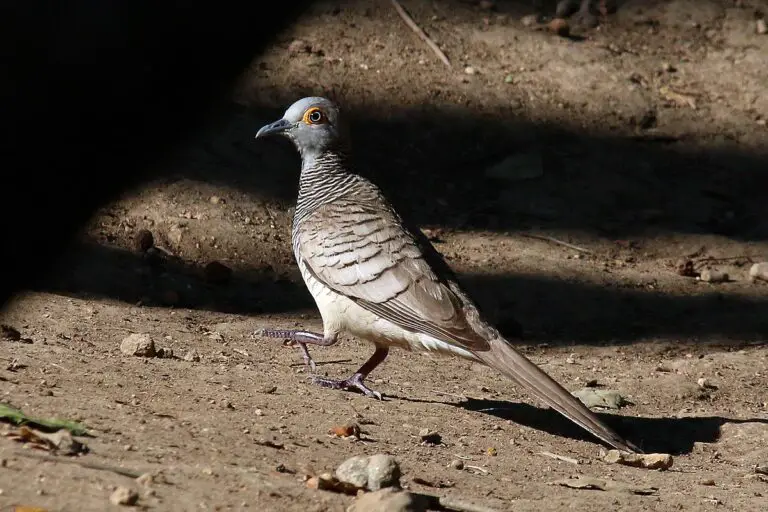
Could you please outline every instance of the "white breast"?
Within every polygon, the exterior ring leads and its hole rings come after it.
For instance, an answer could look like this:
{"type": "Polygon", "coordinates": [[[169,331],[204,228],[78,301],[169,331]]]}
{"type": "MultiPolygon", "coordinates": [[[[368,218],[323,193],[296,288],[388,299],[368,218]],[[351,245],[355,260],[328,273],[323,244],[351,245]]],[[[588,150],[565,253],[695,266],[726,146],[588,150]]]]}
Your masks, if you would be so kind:
{"type": "Polygon", "coordinates": [[[323,320],[325,336],[344,332],[376,344],[390,347],[395,346],[408,350],[432,352],[442,355],[453,355],[476,361],[480,360],[470,352],[424,334],[408,331],[387,320],[380,317],[358,305],[350,299],[335,292],[316,279],[301,260],[297,258],[301,273],[307,287],[314,298],[323,320]]]}

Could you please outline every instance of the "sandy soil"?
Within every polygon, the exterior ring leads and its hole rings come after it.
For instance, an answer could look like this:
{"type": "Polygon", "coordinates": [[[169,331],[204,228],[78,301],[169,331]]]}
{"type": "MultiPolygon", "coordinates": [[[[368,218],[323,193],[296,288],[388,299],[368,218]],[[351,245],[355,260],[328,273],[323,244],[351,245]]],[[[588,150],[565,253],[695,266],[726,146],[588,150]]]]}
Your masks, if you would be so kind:
{"type": "MultiPolygon", "coordinates": [[[[764,510],[768,479],[753,467],[768,464],[768,285],[746,279],[751,263],[768,260],[768,127],[768,35],[755,34],[756,1],[624,1],[594,29],[574,25],[568,39],[520,22],[531,10],[530,2],[499,1],[493,6],[447,1],[402,3],[452,61],[450,70],[407,28],[388,2],[333,2],[319,5],[250,68],[231,102],[224,102],[207,133],[182,148],[159,170],[164,177],[107,207],[87,227],[45,287],[18,298],[0,318],[32,343],[0,339],[1,400],[36,416],[78,419],[90,428],[84,460],[161,474],[148,487],[111,472],[28,458],[18,442],[0,440],[0,507],[22,504],[56,510],[109,510],[112,489],[124,485],[140,490],[139,507],[151,510],[346,510],[355,497],[305,488],[305,476],[329,471],[354,454],[391,453],[401,462],[404,486],[415,492],[462,497],[499,510],[764,510]],[[355,155],[361,171],[379,184],[407,216],[423,228],[504,332],[524,331],[521,349],[572,391],[592,380],[625,396],[632,404],[601,415],[646,450],[674,453],[674,467],[663,473],[602,462],[602,447],[492,371],[475,364],[396,351],[371,377],[372,385],[391,399],[383,402],[311,386],[296,349],[252,335],[262,327],[298,326],[321,331],[320,320],[290,252],[290,219],[297,183],[298,157],[287,141],[253,141],[253,134],[298,97],[321,93],[339,99],[353,123],[355,155]],[[574,475],[594,476],[655,490],[649,495],[559,487],[550,483],[574,475]],[[120,341],[131,333],[147,333],[174,358],[143,358],[121,354],[120,341]],[[730,281],[712,284],[678,274],[677,264],[687,257],[696,269],[728,272],[730,281]],[[147,257],[136,250],[134,238],[144,228],[170,256],[147,257]],[[364,431],[361,440],[333,438],[329,428],[355,421],[364,431]],[[442,445],[422,446],[418,433],[424,427],[441,433],[442,445]],[[205,267],[216,260],[234,271],[227,281],[205,267]],[[543,234],[590,250],[582,252],[525,234],[543,234]],[[546,457],[544,451],[580,460],[578,465],[546,457]],[[455,459],[482,469],[452,469],[455,459]]],[[[372,351],[366,342],[347,338],[336,347],[313,350],[322,374],[348,376],[372,351]]]]}

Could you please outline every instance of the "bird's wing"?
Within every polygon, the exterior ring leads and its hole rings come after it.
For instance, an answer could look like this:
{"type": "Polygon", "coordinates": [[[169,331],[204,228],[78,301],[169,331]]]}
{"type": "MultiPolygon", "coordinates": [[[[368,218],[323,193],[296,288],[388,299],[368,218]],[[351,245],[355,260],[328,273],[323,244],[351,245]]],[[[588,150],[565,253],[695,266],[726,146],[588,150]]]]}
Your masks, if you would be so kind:
{"type": "Polygon", "coordinates": [[[409,331],[424,333],[448,344],[475,351],[489,350],[488,341],[468,324],[460,298],[451,290],[426,259],[414,236],[404,228],[399,218],[386,203],[370,205],[352,201],[338,200],[322,206],[300,222],[298,251],[299,256],[318,280],[336,292],[353,300],[362,307],[409,331]]]}

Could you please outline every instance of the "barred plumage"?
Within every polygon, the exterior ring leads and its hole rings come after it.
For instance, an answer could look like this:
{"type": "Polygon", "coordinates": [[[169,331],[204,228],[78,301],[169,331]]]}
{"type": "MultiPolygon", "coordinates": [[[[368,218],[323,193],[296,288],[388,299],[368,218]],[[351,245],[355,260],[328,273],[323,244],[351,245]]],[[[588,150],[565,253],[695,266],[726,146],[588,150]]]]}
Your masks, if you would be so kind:
{"type": "Polygon", "coordinates": [[[336,106],[324,98],[306,98],[293,104],[282,119],[261,129],[256,137],[270,133],[283,133],[292,140],[302,155],[302,169],[292,233],[292,243],[299,268],[323,318],[323,335],[304,331],[264,330],[266,336],[293,338],[301,346],[306,362],[315,369],[305,344],[333,345],[342,331],[372,342],[376,347],[374,354],[351,378],[340,381],[315,377],[319,384],[336,388],[356,388],[368,395],[382,397],[364,384],[365,377],[386,357],[389,347],[395,346],[409,350],[430,351],[482,362],[498,370],[541,400],[610,445],[623,450],[640,451],[623,439],[552,378],[521,354],[492,326],[485,321],[474,303],[462,289],[452,271],[420,231],[407,229],[399,216],[374,184],[351,171],[344,147],[343,129],[336,106]]]}

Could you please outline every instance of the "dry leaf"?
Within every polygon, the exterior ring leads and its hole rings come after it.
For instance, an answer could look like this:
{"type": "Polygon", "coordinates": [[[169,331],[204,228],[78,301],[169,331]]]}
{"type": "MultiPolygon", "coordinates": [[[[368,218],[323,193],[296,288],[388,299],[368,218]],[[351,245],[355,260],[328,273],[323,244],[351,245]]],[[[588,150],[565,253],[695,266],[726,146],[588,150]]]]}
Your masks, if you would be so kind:
{"type": "Polygon", "coordinates": [[[331,435],[344,438],[349,437],[353,437],[360,438],[360,427],[356,424],[350,424],[352,425],[334,426],[327,432],[331,435]]]}
{"type": "Polygon", "coordinates": [[[594,490],[623,492],[632,494],[643,495],[651,495],[658,493],[658,488],[652,487],[645,487],[647,488],[633,486],[629,484],[606,479],[601,479],[585,476],[576,476],[578,477],[558,480],[550,483],[553,485],[559,485],[575,489],[594,490]]]}
{"type": "Polygon", "coordinates": [[[62,429],[50,434],[43,432],[22,425],[17,431],[9,432],[6,436],[17,441],[27,443],[33,448],[56,452],[65,455],[73,455],[87,452],[88,449],[86,445],[74,439],[68,430],[62,429]]]}
{"type": "Polygon", "coordinates": [[[672,455],[660,453],[644,454],[637,454],[616,450],[610,450],[603,458],[604,462],[615,463],[635,467],[658,470],[665,470],[672,466],[673,462],[672,455]]]}

